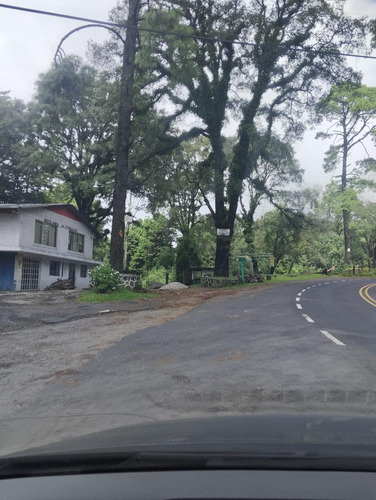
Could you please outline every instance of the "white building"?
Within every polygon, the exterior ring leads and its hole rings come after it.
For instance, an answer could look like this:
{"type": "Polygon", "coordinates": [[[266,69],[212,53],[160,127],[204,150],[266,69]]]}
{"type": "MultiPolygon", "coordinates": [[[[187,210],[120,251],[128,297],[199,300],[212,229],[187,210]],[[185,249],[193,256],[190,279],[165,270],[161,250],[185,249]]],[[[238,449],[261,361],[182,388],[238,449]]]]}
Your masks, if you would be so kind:
{"type": "Polygon", "coordinates": [[[0,290],[42,290],[59,279],[72,279],[76,288],[85,288],[89,286],[89,269],[100,263],[93,260],[93,243],[95,238],[99,236],[96,230],[90,226],[73,206],[68,204],[0,204],[0,290]]]}

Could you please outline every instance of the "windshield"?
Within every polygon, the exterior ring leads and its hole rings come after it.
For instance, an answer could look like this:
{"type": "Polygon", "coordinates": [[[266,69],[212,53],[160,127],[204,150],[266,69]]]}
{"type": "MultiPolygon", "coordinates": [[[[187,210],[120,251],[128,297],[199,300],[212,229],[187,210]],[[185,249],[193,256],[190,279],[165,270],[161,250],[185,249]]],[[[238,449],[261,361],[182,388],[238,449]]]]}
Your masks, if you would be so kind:
{"type": "MultiPolygon", "coordinates": [[[[264,415],[371,416],[376,409],[376,166],[375,143],[376,119],[376,4],[371,0],[200,0],[95,0],[85,1],[11,0],[0,8],[0,456],[70,439],[72,452],[78,437],[131,425],[195,418],[264,415]]],[[[209,450],[217,438],[204,442],[209,450]]]]}

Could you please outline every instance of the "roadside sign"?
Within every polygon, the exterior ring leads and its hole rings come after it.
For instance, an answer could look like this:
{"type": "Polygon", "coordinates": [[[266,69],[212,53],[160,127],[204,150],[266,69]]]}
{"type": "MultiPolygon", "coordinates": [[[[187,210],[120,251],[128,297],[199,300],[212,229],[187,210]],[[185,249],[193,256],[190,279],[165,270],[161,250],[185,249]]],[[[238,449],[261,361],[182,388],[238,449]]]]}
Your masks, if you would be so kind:
{"type": "Polygon", "coordinates": [[[220,236],[230,236],[230,229],[217,229],[217,235],[220,236]]]}

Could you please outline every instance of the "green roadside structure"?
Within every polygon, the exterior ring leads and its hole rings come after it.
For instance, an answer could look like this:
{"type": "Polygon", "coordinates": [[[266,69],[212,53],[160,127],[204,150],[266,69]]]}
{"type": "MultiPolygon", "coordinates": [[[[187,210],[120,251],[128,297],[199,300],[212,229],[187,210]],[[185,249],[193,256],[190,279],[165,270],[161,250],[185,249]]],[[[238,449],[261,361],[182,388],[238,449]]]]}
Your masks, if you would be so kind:
{"type": "MultiPolygon", "coordinates": [[[[244,284],[245,280],[245,266],[247,259],[251,259],[253,265],[254,273],[256,274],[260,274],[258,268],[258,264],[259,260],[269,260],[270,267],[274,267],[275,258],[272,254],[268,253],[252,253],[248,256],[239,256],[237,257],[240,267],[240,271],[241,279],[244,284]]],[[[270,273],[266,273],[265,275],[268,281],[272,278],[270,273]]]]}

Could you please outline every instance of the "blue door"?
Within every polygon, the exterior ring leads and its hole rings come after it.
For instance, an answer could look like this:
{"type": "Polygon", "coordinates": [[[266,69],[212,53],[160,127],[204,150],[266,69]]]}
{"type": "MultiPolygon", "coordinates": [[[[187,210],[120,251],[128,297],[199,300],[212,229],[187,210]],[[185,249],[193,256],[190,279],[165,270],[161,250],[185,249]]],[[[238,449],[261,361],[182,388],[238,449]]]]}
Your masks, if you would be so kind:
{"type": "Polygon", "coordinates": [[[0,252],[0,290],[10,291],[14,291],[14,279],[15,257],[16,253],[12,252],[0,252]]]}

